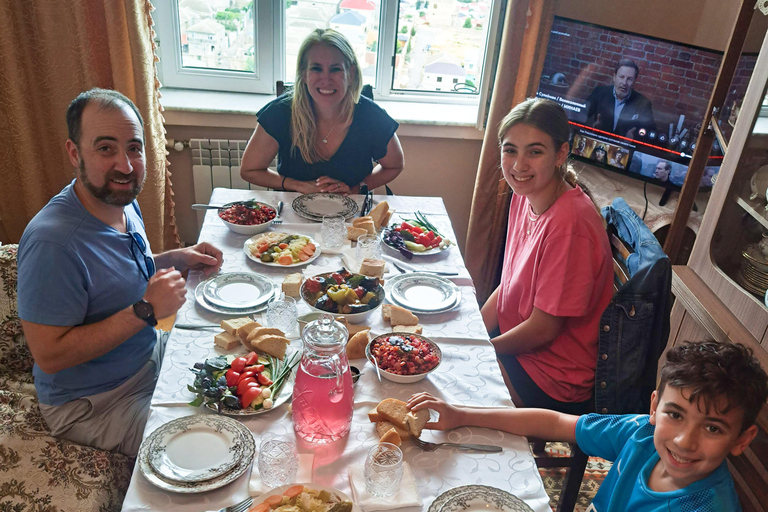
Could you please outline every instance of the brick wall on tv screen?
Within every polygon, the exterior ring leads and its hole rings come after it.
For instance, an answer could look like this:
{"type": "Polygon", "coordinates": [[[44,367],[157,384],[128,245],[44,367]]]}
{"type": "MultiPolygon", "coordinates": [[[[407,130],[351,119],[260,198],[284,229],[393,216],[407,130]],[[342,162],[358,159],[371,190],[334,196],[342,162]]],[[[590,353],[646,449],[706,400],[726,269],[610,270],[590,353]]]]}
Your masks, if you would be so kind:
{"type": "MultiPolygon", "coordinates": [[[[630,58],[640,67],[640,73],[634,88],[651,99],[655,113],[668,112],[676,117],[683,113],[686,117],[686,125],[694,124],[702,119],[713,88],[721,60],[720,56],[706,51],[639,36],[610,31],[603,28],[555,19],[552,31],[566,33],[571,37],[553,33],[550,38],[549,47],[544,67],[544,74],[563,73],[570,86],[569,96],[573,98],[586,99],[595,86],[612,84],[615,64],[622,58],[630,58]]],[[[731,89],[730,97],[743,97],[756,59],[753,55],[741,58],[731,89]]],[[[670,119],[658,119],[663,122],[670,119]]]]}

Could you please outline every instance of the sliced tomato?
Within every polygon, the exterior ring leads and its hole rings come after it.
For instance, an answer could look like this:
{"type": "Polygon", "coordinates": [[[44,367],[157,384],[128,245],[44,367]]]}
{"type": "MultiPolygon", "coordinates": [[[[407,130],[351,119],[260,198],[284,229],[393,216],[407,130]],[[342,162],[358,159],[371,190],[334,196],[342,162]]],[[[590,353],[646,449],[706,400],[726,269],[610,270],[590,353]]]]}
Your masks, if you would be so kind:
{"type": "Polygon", "coordinates": [[[426,235],[430,240],[434,240],[436,236],[434,232],[430,230],[430,231],[427,232],[426,235]]]}
{"type": "Polygon", "coordinates": [[[356,294],[359,299],[362,299],[365,294],[366,294],[366,290],[360,286],[359,286],[354,289],[354,290],[356,294]]]}
{"type": "Polygon", "coordinates": [[[256,379],[252,377],[248,377],[237,384],[237,390],[236,394],[241,397],[245,391],[251,384],[257,386],[256,379]]]}
{"type": "Polygon", "coordinates": [[[254,400],[262,394],[262,389],[256,386],[252,386],[245,389],[240,398],[241,407],[246,408],[251,405],[254,400]]]}
{"type": "Polygon", "coordinates": [[[265,373],[259,373],[257,376],[258,382],[263,385],[268,386],[270,385],[274,382],[268,378],[265,373]]]}
{"type": "Polygon", "coordinates": [[[400,227],[400,229],[403,229],[409,231],[411,230],[413,226],[412,226],[408,223],[404,221],[403,221],[400,227]]]}
{"type": "Polygon", "coordinates": [[[256,364],[254,365],[246,366],[244,370],[245,371],[252,371],[255,373],[259,373],[265,370],[265,365],[261,364],[256,364]]]}
{"type": "Polygon", "coordinates": [[[246,357],[246,366],[250,366],[258,363],[258,354],[255,352],[250,352],[246,357]]]}
{"type": "Polygon", "coordinates": [[[427,247],[431,245],[431,241],[428,236],[421,234],[415,237],[417,243],[418,243],[427,247]]]}
{"type": "Polygon", "coordinates": [[[411,232],[415,234],[422,234],[424,231],[421,227],[417,226],[412,226],[411,228],[411,232]]]}
{"type": "Polygon", "coordinates": [[[245,357],[239,357],[232,361],[232,362],[230,366],[235,372],[240,373],[241,373],[246,365],[246,361],[247,361],[245,357]]]}
{"type": "Polygon", "coordinates": [[[232,369],[231,367],[226,373],[225,378],[226,378],[226,382],[228,387],[231,387],[236,385],[240,376],[240,374],[232,369]]]}
{"type": "Polygon", "coordinates": [[[237,380],[234,385],[238,385],[241,381],[249,377],[251,377],[255,379],[256,372],[252,371],[248,371],[247,369],[244,369],[237,380]]]}

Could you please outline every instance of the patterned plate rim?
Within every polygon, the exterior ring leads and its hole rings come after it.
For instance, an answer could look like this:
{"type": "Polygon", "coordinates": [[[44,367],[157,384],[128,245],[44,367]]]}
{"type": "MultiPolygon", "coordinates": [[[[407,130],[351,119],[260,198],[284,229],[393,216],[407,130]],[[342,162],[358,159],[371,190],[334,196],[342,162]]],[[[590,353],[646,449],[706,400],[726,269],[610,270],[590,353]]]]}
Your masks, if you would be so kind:
{"type": "Polygon", "coordinates": [[[231,272],[229,273],[220,273],[206,280],[206,285],[203,289],[203,298],[210,304],[226,309],[249,309],[256,308],[270,301],[275,292],[273,280],[257,273],[247,272],[231,272]],[[217,297],[212,297],[210,289],[219,281],[235,280],[233,279],[249,280],[255,287],[257,281],[264,286],[269,286],[270,290],[260,295],[254,304],[237,308],[224,305],[227,302],[217,297]]]}
{"type": "Polygon", "coordinates": [[[347,219],[351,218],[359,211],[359,207],[355,201],[348,197],[340,194],[326,193],[318,193],[304,194],[295,198],[292,202],[292,209],[301,217],[316,221],[322,221],[323,215],[311,212],[307,207],[306,203],[315,199],[321,196],[331,199],[338,200],[342,202],[346,208],[337,214],[343,216],[347,219]]]}
{"type": "MultiPolygon", "coordinates": [[[[147,457],[150,465],[154,471],[164,478],[176,482],[201,482],[221,476],[231,470],[240,460],[244,446],[242,442],[242,434],[237,426],[228,421],[222,421],[221,417],[206,415],[196,415],[180,418],[169,422],[156,429],[148,438],[149,444],[147,457]],[[167,436],[175,436],[186,432],[190,429],[200,425],[218,430],[225,430],[232,435],[231,444],[229,451],[233,456],[230,460],[215,467],[195,471],[188,469],[189,475],[167,474],[162,467],[161,463],[167,461],[163,454],[167,445],[167,436]]],[[[169,473],[175,473],[173,461],[169,461],[168,467],[169,473]]]]}
{"type": "Polygon", "coordinates": [[[391,302],[411,311],[423,314],[434,314],[443,313],[451,310],[457,306],[461,300],[461,290],[455,283],[443,277],[432,274],[416,272],[401,274],[390,278],[385,284],[385,292],[387,299],[391,302]],[[454,299],[450,305],[437,309],[416,308],[397,300],[393,291],[394,287],[402,281],[413,279],[414,278],[423,278],[439,282],[450,288],[453,293],[454,299]]]}
{"type": "Polygon", "coordinates": [[[255,451],[255,441],[250,430],[239,422],[231,419],[225,418],[236,423],[242,434],[245,444],[245,448],[243,456],[235,467],[230,471],[219,477],[203,482],[192,482],[188,483],[167,481],[161,476],[155,473],[148,461],[148,447],[147,438],[142,442],[137,459],[140,471],[150,483],[162,489],[173,492],[190,494],[204,492],[222,487],[234,481],[247,471],[251,464],[255,451]]]}
{"type": "Polygon", "coordinates": [[[484,493],[492,493],[509,500],[511,497],[512,502],[515,506],[519,505],[523,507],[513,512],[533,512],[533,510],[521,499],[505,491],[494,487],[479,485],[466,485],[447,490],[438,496],[429,507],[428,512],[450,512],[443,508],[453,499],[461,495],[481,492],[484,493]]]}
{"type": "Polygon", "coordinates": [[[251,254],[249,247],[252,243],[254,238],[259,238],[265,233],[260,233],[248,239],[244,242],[243,249],[244,252],[249,259],[261,265],[274,268],[293,268],[309,264],[318,258],[321,254],[321,249],[320,244],[308,235],[296,233],[296,235],[308,238],[311,243],[315,245],[316,249],[312,257],[305,261],[288,265],[284,265],[277,263],[271,263],[263,262],[251,254]]]}
{"type": "MultiPolygon", "coordinates": [[[[236,309],[222,308],[209,303],[205,299],[203,295],[203,287],[208,280],[201,281],[196,287],[194,294],[197,304],[209,311],[220,314],[227,315],[246,315],[253,314],[265,311],[272,298],[265,303],[257,307],[244,309],[236,309]]],[[[273,281],[273,298],[280,287],[273,281]]]]}

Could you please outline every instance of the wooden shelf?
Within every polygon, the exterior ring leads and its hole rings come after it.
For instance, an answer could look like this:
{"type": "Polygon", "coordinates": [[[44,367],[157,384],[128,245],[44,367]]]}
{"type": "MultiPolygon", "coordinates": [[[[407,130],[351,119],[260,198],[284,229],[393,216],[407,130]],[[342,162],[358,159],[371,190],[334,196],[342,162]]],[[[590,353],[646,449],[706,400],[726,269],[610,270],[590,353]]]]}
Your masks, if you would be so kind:
{"type": "Polygon", "coordinates": [[[744,198],[737,196],[736,199],[736,203],[749,214],[761,224],[764,228],[768,230],[768,219],[764,216],[765,208],[761,200],[751,200],[748,198],[744,198]]]}

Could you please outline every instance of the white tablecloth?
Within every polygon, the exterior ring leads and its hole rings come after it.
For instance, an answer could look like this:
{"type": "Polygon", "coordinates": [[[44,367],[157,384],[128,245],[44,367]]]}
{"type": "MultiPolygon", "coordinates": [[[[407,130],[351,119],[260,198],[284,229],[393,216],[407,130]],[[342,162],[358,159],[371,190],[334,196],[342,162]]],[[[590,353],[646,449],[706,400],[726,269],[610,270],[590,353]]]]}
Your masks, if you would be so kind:
{"type": "MultiPolygon", "coordinates": [[[[368,421],[367,412],[383,399],[389,397],[405,400],[414,392],[426,390],[452,403],[475,406],[512,406],[479,312],[472,284],[456,245],[440,255],[414,258],[408,265],[421,269],[460,271],[458,276],[451,279],[462,289],[461,305],[448,313],[419,316],[425,334],[437,342],[442,349],[443,363],[425,380],[408,386],[387,381],[378,382],[371,364],[363,360],[350,361],[362,371],[361,379],[355,385],[355,408],[351,430],[347,438],[334,444],[313,446],[297,440],[299,452],[314,452],[313,483],[334,487],[350,495],[347,466],[362,463],[368,448],[377,442],[374,425],[368,421]]],[[[446,448],[426,453],[406,442],[403,446],[404,455],[411,467],[426,511],[438,495],[456,486],[471,484],[487,485],[506,490],[523,499],[537,512],[549,511],[548,498],[525,438],[483,428],[460,428],[449,432],[425,431],[421,438],[428,440],[496,444],[505,450],[496,454],[468,453],[446,448]]],[[[145,437],[170,420],[187,415],[206,413],[204,409],[186,405],[194,396],[185,388],[194,378],[189,369],[195,362],[226,353],[212,343],[215,331],[193,331],[174,329],[169,339],[145,432],[145,437]]],[[[141,473],[137,463],[122,510],[200,511],[216,509],[239,501],[247,497],[249,472],[221,489],[193,495],[176,494],[154,487],[141,473]]],[[[215,210],[209,210],[199,240],[214,243],[224,252],[223,272],[250,271],[268,275],[280,283],[285,275],[298,269],[274,269],[249,260],[243,252],[243,244],[248,237],[231,232],[219,220],[215,210]]],[[[292,211],[291,202],[298,194],[294,193],[215,189],[210,202],[217,204],[255,197],[273,205],[279,200],[285,201],[282,230],[296,231],[311,236],[320,242],[319,225],[300,218],[292,211]]],[[[440,231],[455,240],[448,215],[441,198],[389,196],[386,201],[404,218],[412,217],[415,210],[425,212],[440,231]]],[[[254,434],[258,446],[262,436],[294,437],[289,409],[286,405],[242,421],[254,434]]],[[[194,289],[201,279],[201,274],[191,274],[187,284],[187,301],[178,313],[176,323],[219,323],[221,316],[205,310],[194,302],[194,289]]],[[[324,253],[308,267],[301,267],[307,276],[342,265],[341,255],[324,253]]],[[[377,334],[387,331],[379,313],[373,313],[365,322],[377,334]]],[[[400,255],[384,248],[389,270],[396,272],[391,261],[404,261],[400,255]]],[[[299,314],[311,312],[307,304],[299,303],[299,314]]],[[[418,512],[418,508],[408,508],[402,512],[418,512]]]]}

